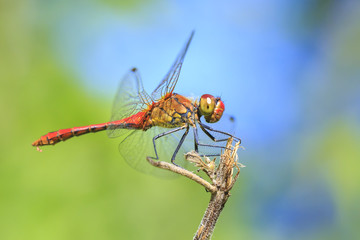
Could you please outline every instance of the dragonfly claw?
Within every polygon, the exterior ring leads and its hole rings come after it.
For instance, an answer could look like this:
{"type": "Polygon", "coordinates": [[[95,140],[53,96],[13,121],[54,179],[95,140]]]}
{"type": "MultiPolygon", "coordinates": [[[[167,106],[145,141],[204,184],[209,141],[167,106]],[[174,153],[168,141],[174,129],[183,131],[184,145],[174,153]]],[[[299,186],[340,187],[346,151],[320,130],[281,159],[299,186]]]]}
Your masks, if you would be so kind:
{"type": "Polygon", "coordinates": [[[37,151],[42,152],[42,148],[41,150],[40,147],[37,147],[37,151]]]}

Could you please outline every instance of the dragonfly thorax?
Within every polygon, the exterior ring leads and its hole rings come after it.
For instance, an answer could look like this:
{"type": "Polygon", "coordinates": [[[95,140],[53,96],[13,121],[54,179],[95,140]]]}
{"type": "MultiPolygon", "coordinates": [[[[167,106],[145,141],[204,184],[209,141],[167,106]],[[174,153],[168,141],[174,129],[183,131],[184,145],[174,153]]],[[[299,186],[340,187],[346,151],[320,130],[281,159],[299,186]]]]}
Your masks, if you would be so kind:
{"type": "Polygon", "coordinates": [[[178,94],[174,93],[163,99],[155,103],[152,107],[150,115],[146,125],[149,124],[152,126],[158,126],[168,128],[172,128],[179,127],[190,124],[190,125],[194,125],[194,115],[196,108],[194,105],[193,101],[188,98],[178,94]]]}

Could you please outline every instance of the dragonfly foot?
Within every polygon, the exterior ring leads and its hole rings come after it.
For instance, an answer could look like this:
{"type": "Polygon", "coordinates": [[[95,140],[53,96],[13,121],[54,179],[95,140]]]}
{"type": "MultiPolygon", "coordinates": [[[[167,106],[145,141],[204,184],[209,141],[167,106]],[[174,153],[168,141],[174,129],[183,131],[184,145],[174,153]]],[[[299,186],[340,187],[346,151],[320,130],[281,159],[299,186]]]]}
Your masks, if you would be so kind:
{"type": "Polygon", "coordinates": [[[181,166],[177,164],[172,161],[170,162],[177,167],[181,168],[182,169],[186,169],[181,166]]]}
{"type": "Polygon", "coordinates": [[[41,150],[40,147],[37,147],[37,151],[42,152],[42,148],[41,150]]]}

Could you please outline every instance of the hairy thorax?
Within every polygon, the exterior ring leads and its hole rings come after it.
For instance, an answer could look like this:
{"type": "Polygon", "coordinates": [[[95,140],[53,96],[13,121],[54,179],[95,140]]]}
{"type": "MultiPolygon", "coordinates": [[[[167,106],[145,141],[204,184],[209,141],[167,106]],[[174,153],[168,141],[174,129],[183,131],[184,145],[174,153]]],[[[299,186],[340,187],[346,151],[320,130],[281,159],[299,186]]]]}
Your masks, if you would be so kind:
{"type": "Polygon", "coordinates": [[[154,105],[153,105],[151,110],[150,115],[147,121],[152,126],[158,126],[168,128],[180,127],[189,124],[194,124],[193,113],[195,109],[194,104],[190,99],[175,93],[167,97],[166,97],[161,100],[154,105]]]}

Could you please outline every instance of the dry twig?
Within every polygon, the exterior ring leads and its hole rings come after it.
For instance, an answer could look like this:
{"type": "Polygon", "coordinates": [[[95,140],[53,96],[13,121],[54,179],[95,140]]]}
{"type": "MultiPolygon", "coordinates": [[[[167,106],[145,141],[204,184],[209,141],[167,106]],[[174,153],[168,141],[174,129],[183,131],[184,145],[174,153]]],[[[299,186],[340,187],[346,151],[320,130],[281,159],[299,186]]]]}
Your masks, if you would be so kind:
{"type": "Polygon", "coordinates": [[[237,162],[237,153],[240,143],[238,142],[232,147],[233,138],[229,138],[224,153],[221,155],[219,164],[216,168],[215,159],[211,160],[205,156],[204,160],[194,151],[186,154],[185,158],[199,168],[199,171],[203,171],[210,179],[212,183],[210,183],[192,172],[167,162],[155,161],[147,157],[147,161],[154,166],[160,168],[168,170],[184,176],[204,186],[211,194],[211,198],[203,218],[193,239],[196,240],[206,240],[210,239],[216,223],[225,204],[230,196],[230,191],[234,185],[239,175],[240,169],[243,165],[237,162]],[[236,173],[234,177],[234,167],[236,169],[236,173]]]}

